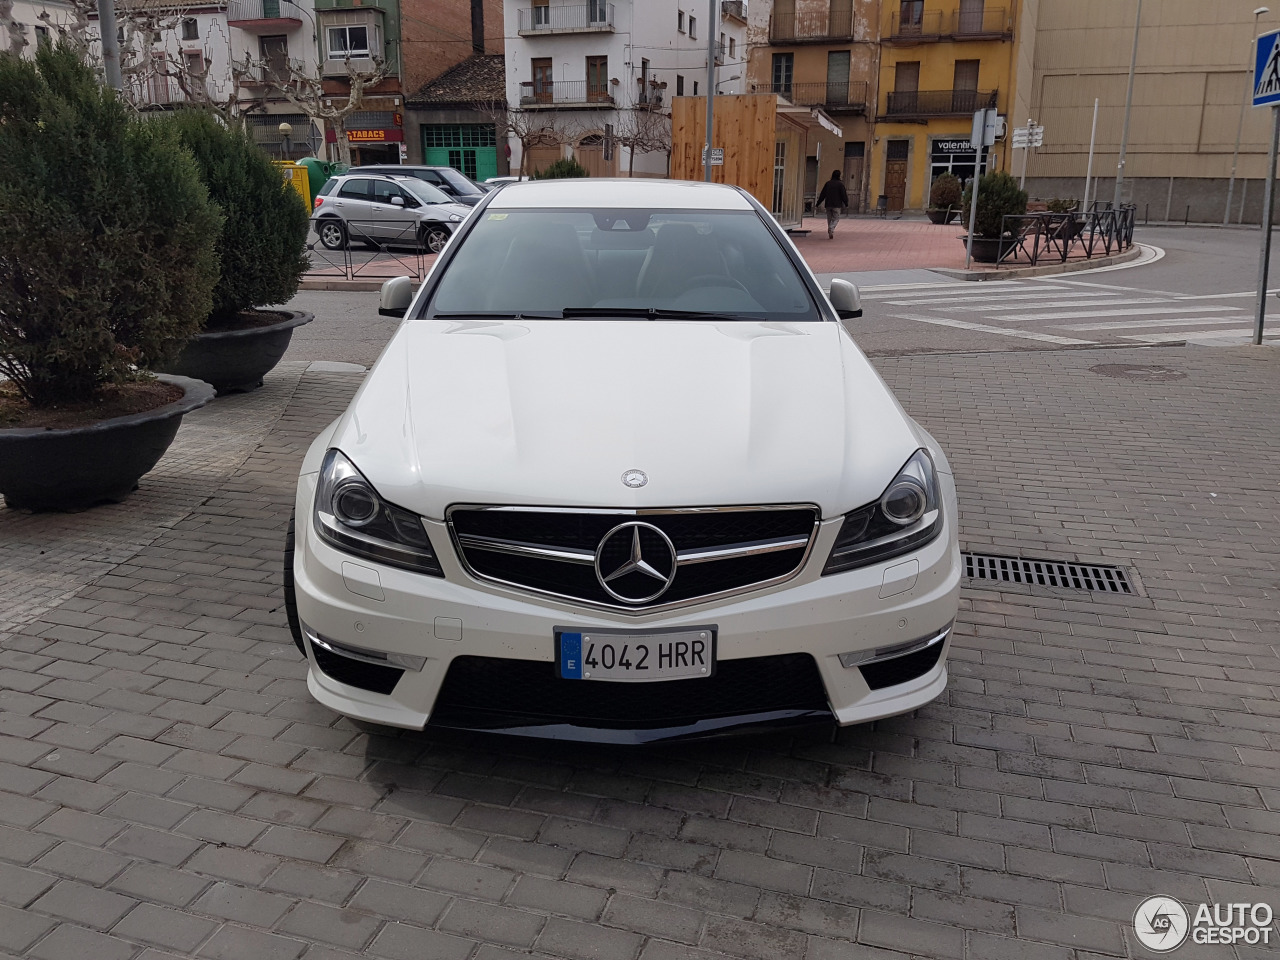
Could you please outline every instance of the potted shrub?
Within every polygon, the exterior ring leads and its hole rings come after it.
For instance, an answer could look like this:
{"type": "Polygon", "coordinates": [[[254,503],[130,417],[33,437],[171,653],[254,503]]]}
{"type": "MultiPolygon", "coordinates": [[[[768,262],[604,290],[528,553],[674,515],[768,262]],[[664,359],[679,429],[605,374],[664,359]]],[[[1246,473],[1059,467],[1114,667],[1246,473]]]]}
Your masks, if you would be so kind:
{"type": "MultiPolygon", "coordinates": [[[[1011,246],[1010,235],[1005,232],[1003,218],[1007,215],[1023,215],[1026,211],[1028,193],[1019,189],[1017,179],[1002,170],[984,174],[979,180],[976,215],[974,226],[973,258],[981,262],[998,262],[1011,246]]],[[[970,208],[973,181],[965,187],[961,204],[966,211],[970,208]]],[[[961,240],[967,243],[969,237],[965,236],[961,240]]]]}
{"type": "Polygon", "coordinates": [[[287,302],[293,297],[308,266],[305,250],[309,220],[305,204],[242,125],[227,126],[205,110],[180,110],[162,120],[193,156],[211,200],[222,209],[225,223],[215,239],[221,267],[213,295],[213,307],[205,326],[163,370],[211,382],[219,394],[261,386],[264,375],[276,365],[287,350],[294,328],[313,319],[311,312],[259,309],[265,306],[287,302]]]}
{"type": "Polygon", "coordinates": [[[959,211],[962,197],[962,184],[958,177],[950,173],[943,173],[934,180],[930,192],[930,201],[926,213],[932,223],[937,224],[949,223],[959,211]]]}
{"type": "Polygon", "coordinates": [[[588,177],[590,172],[574,158],[562,158],[557,160],[545,169],[532,174],[530,179],[551,179],[588,177]]]}
{"type": "Polygon", "coordinates": [[[190,157],[169,130],[140,118],[110,90],[106,90],[71,48],[41,45],[33,62],[0,53],[0,375],[0,491],[10,508],[71,509],[125,497],[165,453],[185,413],[209,401],[213,394],[209,385],[181,377],[153,377],[146,368],[188,340],[208,315],[218,266],[213,241],[222,224],[190,157]]]}

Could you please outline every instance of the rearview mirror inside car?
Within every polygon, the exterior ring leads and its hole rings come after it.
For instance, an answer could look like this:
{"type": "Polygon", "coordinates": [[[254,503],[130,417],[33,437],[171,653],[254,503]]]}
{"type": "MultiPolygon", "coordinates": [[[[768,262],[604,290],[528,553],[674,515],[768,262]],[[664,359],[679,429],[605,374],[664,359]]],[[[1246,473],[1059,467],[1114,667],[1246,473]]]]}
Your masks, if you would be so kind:
{"type": "Polygon", "coordinates": [[[857,286],[842,279],[833,279],[831,283],[829,298],[840,319],[853,319],[860,318],[863,313],[860,301],[860,295],[857,286]]]}
{"type": "Polygon", "coordinates": [[[415,291],[413,278],[406,276],[401,276],[387,280],[381,287],[379,314],[385,316],[403,318],[412,301],[415,291]]]}

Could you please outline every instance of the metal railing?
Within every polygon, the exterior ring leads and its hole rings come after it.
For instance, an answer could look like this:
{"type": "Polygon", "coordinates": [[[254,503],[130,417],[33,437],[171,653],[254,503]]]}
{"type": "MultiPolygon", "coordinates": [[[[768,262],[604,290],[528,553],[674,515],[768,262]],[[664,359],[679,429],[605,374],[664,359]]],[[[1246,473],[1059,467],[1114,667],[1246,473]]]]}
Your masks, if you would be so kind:
{"type": "Polygon", "coordinates": [[[519,33],[552,33],[560,31],[588,31],[592,30],[611,31],[614,26],[614,5],[606,3],[590,3],[577,5],[545,5],[522,8],[518,10],[519,33]]]}
{"type": "Polygon", "coordinates": [[[954,89],[937,91],[891,91],[887,93],[884,117],[969,115],[980,109],[996,107],[997,91],[983,91],[954,89]]]}
{"type": "Polygon", "coordinates": [[[571,105],[584,106],[612,106],[615,102],[609,87],[601,85],[589,85],[588,81],[531,81],[520,83],[520,106],[528,108],[532,108],[571,105]]]}
{"type": "Polygon", "coordinates": [[[302,20],[302,9],[290,0],[228,0],[227,15],[228,22],[279,19],[302,20]]]}
{"type": "Polygon", "coordinates": [[[942,11],[921,11],[917,10],[904,16],[901,10],[892,14],[889,38],[893,40],[908,40],[939,39],[943,32],[942,11]]]}
{"type": "Polygon", "coordinates": [[[1018,215],[1006,215],[1002,218],[1003,236],[999,239],[998,263],[1034,264],[1048,262],[1065,262],[1070,259],[1089,259],[1108,256],[1125,251],[1132,246],[1136,219],[1136,204],[1124,204],[1118,209],[1109,205],[1103,206],[1095,203],[1088,211],[1063,213],[1044,212],[1018,215]]]}
{"type": "Polygon", "coordinates": [[[715,62],[722,65],[725,61],[727,46],[725,42],[717,42],[715,46],[715,62]]]}
{"type": "Polygon", "coordinates": [[[319,240],[313,229],[308,232],[306,250],[310,265],[307,276],[317,279],[331,278],[352,279],[388,279],[398,276],[410,276],[416,281],[422,280],[434,260],[435,253],[429,249],[425,234],[414,224],[394,224],[383,221],[366,221],[346,220],[344,228],[347,241],[341,249],[327,249],[319,240]]]}
{"type": "Polygon", "coordinates": [[[268,83],[272,81],[286,81],[290,79],[291,73],[304,72],[307,67],[301,59],[290,58],[285,60],[260,61],[248,64],[241,82],[250,85],[259,85],[268,83]]]}
{"type": "Polygon", "coordinates": [[[774,86],[771,91],[785,97],[793,103],[802,106],[820,106],[830,111],[860,111],[866,108],[868,86],[867,81],[852,80],[838,83],[809,82],[774,86]]]}
{"type": "Polygon", "coordinates": [[[971,11],[958,10],[953,14],[951,35],[958,39],[970,38],[1012,36],[1013,26],[1011,12],[1002,7],[986,7],[971,11]]]}
{"type": "Polygon", "coordinates": [[[853,37],[854,21],[852,9],[838,8],[827,12],[785,13],[775,13],[770,16],[769,27],[769,38],[771,42],[815,41],[853,37]]]}
{"type": "Polygon", "coordinates": [[[932,10],[897,11],[892,14],[888,39],[895,41],[936,41],[944,39],[985,39],[1012,36],[1012,16],[1006,8],[985,7],[977,10],[954,11],[945,15],[942,11],[932,10]]]}

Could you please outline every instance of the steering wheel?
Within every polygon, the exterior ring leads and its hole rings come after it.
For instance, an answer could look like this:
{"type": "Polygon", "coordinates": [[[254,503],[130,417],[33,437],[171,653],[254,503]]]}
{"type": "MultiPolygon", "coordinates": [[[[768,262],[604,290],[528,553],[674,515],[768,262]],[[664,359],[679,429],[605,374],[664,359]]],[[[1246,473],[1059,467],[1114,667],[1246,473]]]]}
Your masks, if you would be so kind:
{"type": "Polygon", "coordinates": [[[702,287],[716,287],[735,288],[750,297],[750,293],[744,285],[732,278],[724,275],[706,274],[695,276],[689,279],[684,286],[682,293],[702,287]]]}

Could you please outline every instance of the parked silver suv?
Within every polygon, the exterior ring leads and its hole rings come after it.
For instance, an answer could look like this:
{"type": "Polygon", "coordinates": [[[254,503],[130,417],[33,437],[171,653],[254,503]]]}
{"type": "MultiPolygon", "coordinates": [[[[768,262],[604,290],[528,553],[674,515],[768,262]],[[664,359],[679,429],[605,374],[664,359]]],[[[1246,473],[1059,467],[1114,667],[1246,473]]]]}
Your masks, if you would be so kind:
{"type": "Polygon", "coordinates": [[[362,242],[382,246],[418,246],[431,253],[438,253],[447,242],[456,226],[464,220],[471,208],[457,203],[437,188],[415,177],[375,175],[349,173],[331,179],[322,187],[315,200],[311,221],[322,245],[331,250],[343,249],[349,242],[362,242]]]}

